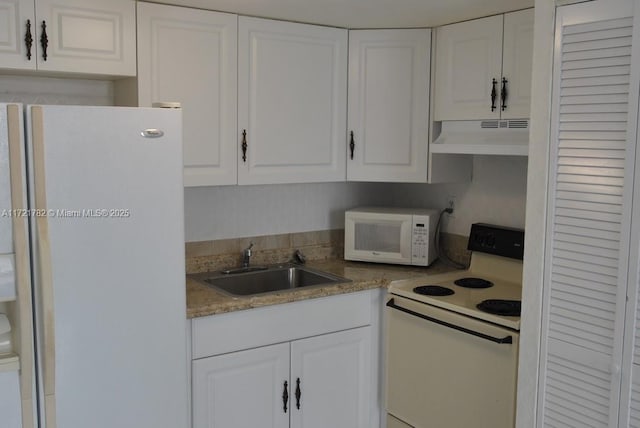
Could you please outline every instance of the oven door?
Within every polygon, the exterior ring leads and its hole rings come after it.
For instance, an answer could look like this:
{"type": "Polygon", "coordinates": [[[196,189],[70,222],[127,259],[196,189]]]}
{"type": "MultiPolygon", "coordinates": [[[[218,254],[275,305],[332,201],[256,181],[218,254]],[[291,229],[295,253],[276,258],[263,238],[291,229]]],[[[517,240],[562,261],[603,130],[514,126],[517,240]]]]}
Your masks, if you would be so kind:
{"type": "Polygon", "coordinates": [[[388,413],[415,428],[473,427],[478,428],[512,428],[515,423],[516,384],[519,334],[514,331],[429,305],[401,297],[391,296],[387,303],[386,314],[386,407],[388,413]]]}

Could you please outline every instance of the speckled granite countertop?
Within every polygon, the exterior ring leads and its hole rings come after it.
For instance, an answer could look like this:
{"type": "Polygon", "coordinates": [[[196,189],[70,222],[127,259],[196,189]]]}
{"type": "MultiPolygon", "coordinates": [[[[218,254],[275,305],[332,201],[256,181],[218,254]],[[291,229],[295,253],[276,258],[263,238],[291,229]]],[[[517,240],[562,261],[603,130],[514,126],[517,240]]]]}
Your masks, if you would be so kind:
{"type": "Polygon", "coordinates": [[[250,297],[231,297],[203,284],[187,276],[186,284],[187,300],[187,319],[247,309],[308,299],[384,287],[385,289],[393,280],[406,279],[443,273],[454,269],[437,262],[429,268],[410,266],[401,266],[355,262],[347,262],[343,260],[325,260],[307,262],[308,267],[331,273],[352,280],[352,282],[330,285],[323,287],[300,288],[296,290],[250,297]]]}

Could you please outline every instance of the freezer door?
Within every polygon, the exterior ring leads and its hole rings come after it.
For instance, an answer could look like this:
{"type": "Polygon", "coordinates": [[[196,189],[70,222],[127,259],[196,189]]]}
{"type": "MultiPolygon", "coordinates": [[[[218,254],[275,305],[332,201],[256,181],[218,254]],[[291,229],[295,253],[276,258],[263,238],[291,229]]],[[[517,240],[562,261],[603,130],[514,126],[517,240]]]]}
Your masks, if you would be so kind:
{"type": "Polygon", "coordinates": [[[187,426],[187,376],[181,118],[180,110],[89,107],[33,106],[28,109],[32,206],[37,210],[33,224],[34,271],[38,306],[37,322],[41,375],[43,425],[47,428],[101,428],[124,427],[178,428],[187,426]]]}

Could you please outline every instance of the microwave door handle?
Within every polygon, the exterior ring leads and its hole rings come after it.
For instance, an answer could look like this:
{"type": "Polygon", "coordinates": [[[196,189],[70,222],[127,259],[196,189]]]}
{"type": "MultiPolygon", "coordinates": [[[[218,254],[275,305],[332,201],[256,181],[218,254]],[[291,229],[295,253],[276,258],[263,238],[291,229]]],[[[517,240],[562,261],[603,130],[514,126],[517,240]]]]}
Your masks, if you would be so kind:
{"type": "Polygon", "coordinates": [[[499,344],[513,344],[513,339],[511,335],[502,338],[498,338],[479,332],[446,322],[408,309],[395,304],[393,297],[387,302],[386,306],[426,320],[443,326],[449,328],[468,334],[499,344]]]}

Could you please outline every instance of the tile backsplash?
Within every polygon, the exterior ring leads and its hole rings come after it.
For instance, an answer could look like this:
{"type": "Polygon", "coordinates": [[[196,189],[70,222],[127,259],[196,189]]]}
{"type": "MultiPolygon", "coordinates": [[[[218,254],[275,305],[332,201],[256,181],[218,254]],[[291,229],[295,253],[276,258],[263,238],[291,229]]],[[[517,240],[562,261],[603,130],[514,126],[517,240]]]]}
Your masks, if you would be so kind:
{"type": "MultiPolygon", "coordinates": [[[[295,250],[300,250],[308,260],[315,260],[342,259],[344,255],[344,229],[339,229],[293,233],[242,238],[192,242],[187,242],[185,246],[186,264],[186,273],[199,273],[209,271],[214,271],[241,266],[242,259],[242,250],[247,247],[253,242],[251,263],[258,265],[284,263],[290,261],[295,250]]],[[[468,237],[443,233],[441,241],[445,253],[454,261],[465,264],[469,262],[470,253],[466,249],[468,237]]]]}
{"type": "Polygon", "coordinates": [[[283,263],[291,260],[295,250],[300,250],[308,260],[323,260],[343,257],[344,230],[338,230],[330,230],[249,237],[234,239],[225,239],[210,241],[188,242],[185,249],[186,255],[186,267],[187,273],[196,273],[241,266],[242,250],[247,247],[253,242],[251,263],[257,265],[283,263]]]}

